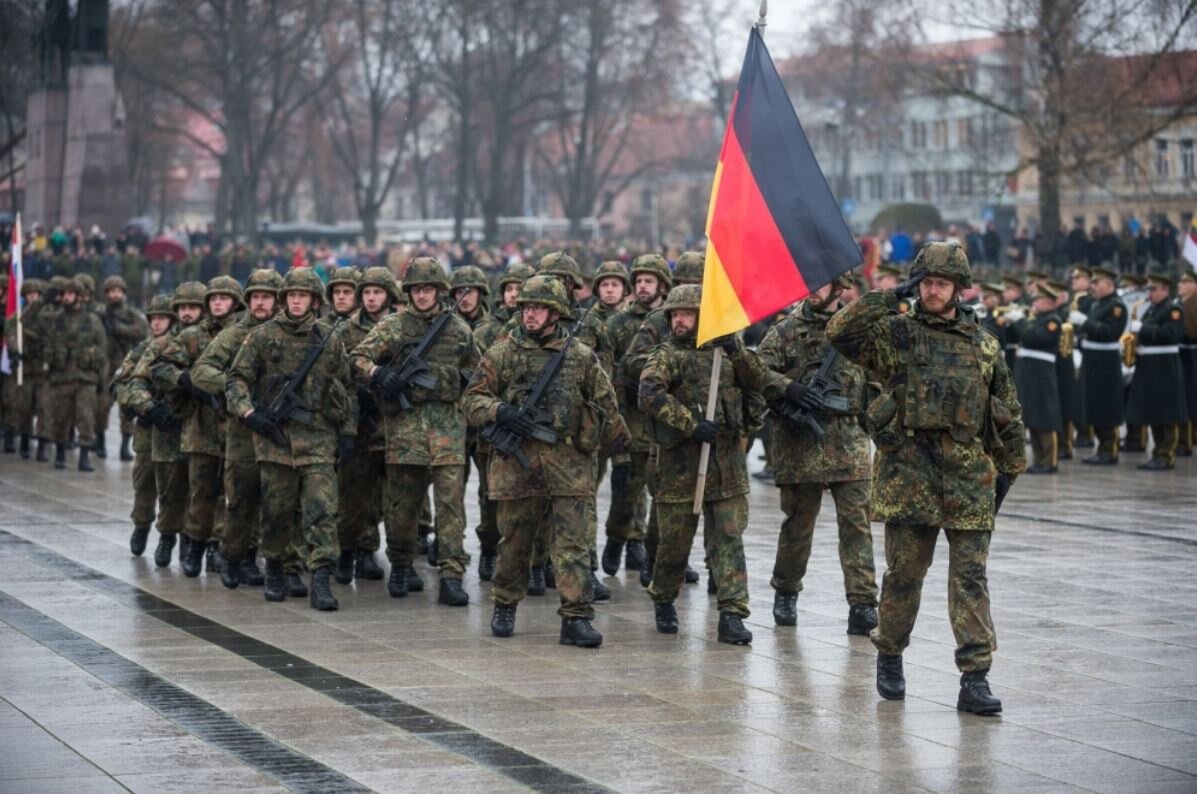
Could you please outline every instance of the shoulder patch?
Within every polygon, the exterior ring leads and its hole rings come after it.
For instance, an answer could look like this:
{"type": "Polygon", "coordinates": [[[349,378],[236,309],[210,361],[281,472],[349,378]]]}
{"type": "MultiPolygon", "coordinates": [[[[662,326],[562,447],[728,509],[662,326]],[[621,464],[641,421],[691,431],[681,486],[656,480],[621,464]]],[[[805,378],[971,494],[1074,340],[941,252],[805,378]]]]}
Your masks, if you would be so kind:
{"type": "Polygon", "coordinates": [[[998,356],[1002,354],[1002,348],[1000,343],[994,335],[984,330],[978,336],[983,353],[988,357],[998,356]]]}
{"type": "Polygon", "coordinates": [[[1182,316],[1181,310],[1177,308],[1173,308],[1171,311],[1171,319],[1175,321],[1176,320],[1181,320],[1182,316]]]}
{"type": "Polygon", "coordinates": [[[1117,318],[1122,316],[1123,312],[1122,306],[1115,305],[1112,309],[1112,315],[1117,318]]]}
{"type": "Polygon", "coordinates": [[[1056,332],[1059,328],[1059,324],[1054,321],[1049,321],[1046,327],[1049,332],[1056,332]]]}

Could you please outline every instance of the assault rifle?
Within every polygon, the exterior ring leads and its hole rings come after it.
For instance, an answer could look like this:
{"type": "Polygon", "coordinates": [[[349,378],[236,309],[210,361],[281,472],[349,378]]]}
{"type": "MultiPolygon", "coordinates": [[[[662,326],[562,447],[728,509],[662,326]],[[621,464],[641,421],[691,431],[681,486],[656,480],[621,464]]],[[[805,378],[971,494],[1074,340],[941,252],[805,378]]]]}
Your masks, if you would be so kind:
{"type": "Polygon", "coordinates": [[[784,399],[778,410],[783,417],[798,427],[808,427],[814,434],[816,438],[822,438],[825,432],[814,416],[815,411],[825,408],[833,411],[844,412],[848,410],[848,399],[838,393],[843,390],[840,385],[831,380],[828,376],[838,357],[838,352],[833,348],[828,351],[815,374],[806,386],[807,394],[804,398],[804,404],[798,405],[784,399]]]}
{"type": "MultiPolygon", "coordinates": [[[[519,414],[534,425],[529,437],[553,446],[558,442],[558,435],[550,426],[551,416],[537,405],[559,371],[585,316],[585,311],[579,308],[581,316],[571,329],[562,346],[545,363],[535,383],[518,409],[519,414]]],[[[482,431],[481,438],[490,444],[502,458],[514,457],[524,470],[530,467],[530,462],[520,446],[525,436],[507,427],[492,423],[482,431]]]]}
{"type": "Polygon", "coordinates": [[[297,421],[302,424],[309,424],[312,419],[312,412],[299,395],[299,391],[315,363],[333,336],[331,329],[322,339],[319,334],[319,326],[314,324],[312,333],[316,340],[310,347],[296,370],[289,374],[275,377],[267,390],[267,394],[274,393],[272,397],[255,406],[255,413],[261,412],[270,421],[271,429],[262,434],[279,447],[285,449],[290,445],[286,436],[282,431],[283,424],[292,421],[297,421]]]}
{"type": "Polygon", "coordinates": [[[405,391],[401,391],[396,400],[402,410],[412,410],[412,405],[406,393],[406,389],[415,386],[431,390],[437,386],[437,381],[423,357],[436,342],[457,311],[443,308],[421,338],[405,357],[397,369],[397,373],[405,385],[405,391]]]}

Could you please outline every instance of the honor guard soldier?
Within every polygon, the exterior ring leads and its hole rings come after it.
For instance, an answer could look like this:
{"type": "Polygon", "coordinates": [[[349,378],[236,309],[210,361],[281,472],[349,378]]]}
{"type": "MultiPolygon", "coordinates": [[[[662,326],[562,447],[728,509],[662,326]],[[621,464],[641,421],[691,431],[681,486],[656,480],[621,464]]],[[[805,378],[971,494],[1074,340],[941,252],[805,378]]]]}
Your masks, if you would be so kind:
{"type": "Polygon", "coordinates": [[[1173,469],[1175,462],[1179,426],[1188,422],[1187,404],[1179,345],[1185,336],[1182,310],[1172,298],[1173,279],[1163,272],[1148,275],[1147,292],[1149,304],[1140,320],[1132,320],[1131,331],[1135,336],[1135,373],[1130,387],[1126,410],[1128,425],[1150,427],[1153,443],[1151,459],[1137,468],[1152,471],[1173,469]]]}
{"type": "Polygon", "coordinates": [[[1023,421],[1030,433],[1032,453],[1032,465],[1026,471],[1030,474],[1053,474],[1058,471],[1057,446],[1057,435],[1063,428],[1058,380],[1058,363],[1062,323],[1056,311],[1057,292],[1047,284],[1039,283],[1031,306],[1035,316],[1024,328],[1016,358],[1014,377],[1023,411],[1023,421]]]}
{"type": "Polygon", "coordinates": [[[1124,420],[1124,392],[1122,370],[1122,336],[1128,325],[1127,307],[1116,294],[1117,274],[1104,267],[1094,267],[1090,290],[1093,300],[1087,313],[1076,311],[1069,316],[1079,338],[1082,352],[1081,386],[1083,423],[1092,428],[1097,439],[1097,454],[1082,460],[1089,465],[1113,465],[1118,463],[1119,447],[1119,430],[1124,420]]]}
{"type": "MultiPolygon", "coordinates": [[[[1079,341],[1079,327],[1069,319],[1073,310],[1087,316],[1093,302],[1090,290],[1093,273],[1089,266],[1077,263],[1072,270],[1070,284],[1073,296],[1069,311],[1064,316],[1074,327],[1074,347],[1079,341]]],[[[1092,448],[1095,443],[1092,428],[1083,424],[1083,395],[1080,385],[1083,354],[1079,357],[1081,362],[1076,371],[1076,379],[1073,385],[1071,415],[1074,426],[1073,448],[1092,448]]]]}

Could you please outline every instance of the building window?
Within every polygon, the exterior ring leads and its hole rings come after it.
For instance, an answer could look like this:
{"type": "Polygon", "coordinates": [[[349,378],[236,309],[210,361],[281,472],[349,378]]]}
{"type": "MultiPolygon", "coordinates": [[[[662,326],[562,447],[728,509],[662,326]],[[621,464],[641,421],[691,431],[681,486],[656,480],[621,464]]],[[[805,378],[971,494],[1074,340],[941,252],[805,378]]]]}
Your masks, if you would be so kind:
{"type": "Polygon", "coordinates": [[[927,140],[926,122],[914,121],[911,124],[911,147],[917,149],[926,148],[927,140]]]}
{"type": "Polygon", "coordinates": [[[906,187],[904,175],[899,174],[893,176],[891,180],[891,198],[897,200],[902,200],[906,198],[906,187]]]}
{"type": "Polygon", "coordinates": [[[973,120],[971,117],[957,120],[957,129],[958,147],[963,148],[971,146],[973,141],[973,120]]]}
{"type": "Polygon", "coordinates": [[[875,201],[879,201],[884,199],[884,186],[882,174],[869,174],[866,179],[867,183],[868,199],[875,201]]]}
{"type": "Polygon", "coordinates": [[[1170,166],[1168,140],[1164,139],[1155,139],[1155,146],[1156,151],[1155,164],[1156,176],[1162,178],[1168,178],[1170,175],[1170,166]]]}
{"type": "Polygon", "coordinates": [[[961,196],[973,196],[973,172],[970,170],[961,170],[957,172],[957,186],[956,193],[961,196]]]}
{"type": "Polygon", "coordinates": [[[938,198],[950,194],[950,173],[946,171],[939,171],[935,173],[935,194],[938,198]]]}
{"type": "Polygon", "coordinates": [[[912,188],[914,198],[926,201],[931,200],[931,187],[927,172],[912,172],[912,188]]]}
{"type": "Polygon", "coordinates": [[[1195,161],[1195,156],[1194,139],[1189,138],[1180,140],[1180,154],[1181,174],[1183,178],[1190,179],[1197,175],[1197,161],[1195,161]]]}
{"type": "Polygon", "coordinates": [[[937,150],[947,150],[949,142],[948,139],[948,124],[946,120],[934,121],[932,130],[933,136],[933,147],[937,150]]]}
{"type": "Polygon", "coordinates": [[[862,197],[863,193],[862,188],[862,179],[859,175],[852,178],[852,196],[858,199],[862,197]]]}

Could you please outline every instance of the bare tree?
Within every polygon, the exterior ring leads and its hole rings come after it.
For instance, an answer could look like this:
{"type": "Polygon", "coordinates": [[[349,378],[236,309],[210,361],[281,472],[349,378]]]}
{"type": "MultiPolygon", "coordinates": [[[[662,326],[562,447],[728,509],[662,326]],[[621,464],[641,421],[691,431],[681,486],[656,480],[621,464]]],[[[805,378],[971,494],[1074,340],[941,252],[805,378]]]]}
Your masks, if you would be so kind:
{"type": "Polygon", "coordinates": [[[17,176],[24,164],[17,161],[17,150],[26,136],[25,118],[28,95],[33,90],[37,73],[34,67],[37,56],[33,45],[36,32],[42,24],[44,3],[37,0],[4,0],[0,14],[5,19],[0,28],[0,121],[3,125],[0,136],[0,182],[9,181],[9,207],[14,213],[19,209],[16,186],[17,176]]]}

